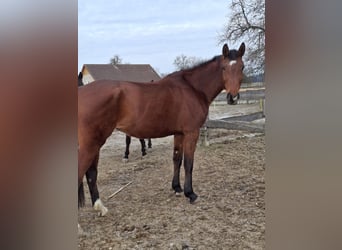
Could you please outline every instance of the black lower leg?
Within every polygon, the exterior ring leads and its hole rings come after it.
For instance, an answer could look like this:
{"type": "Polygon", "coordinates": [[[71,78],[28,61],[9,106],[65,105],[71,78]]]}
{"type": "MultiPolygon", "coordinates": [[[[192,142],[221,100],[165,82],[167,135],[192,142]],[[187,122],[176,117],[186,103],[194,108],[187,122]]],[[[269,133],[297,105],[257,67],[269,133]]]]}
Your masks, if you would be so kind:
{"type": "Polygon", "coordinates": [[[91,196],[92,204],[94,205],[95,202],[98,198],[99,200],[99,194],[97,186],[97,165],[99,156],[97,155],[94,160],[90,168],[87,170],[86,175],[87,182],[89,189],[90,194],[91,196]]]}
{"type": "Polygon", "coordinates": [[[97,182],[97,169],[91,168],[86,173],[87,185],[88,183],[89,190],[91,197],[92,202],[93,206],[95,202],[98,198],[99,200],[99,193],[97,187],[96,180],[97,182]]]}
{"type": "Polygon", "coordinates": [[[180,178],[180,167],[182,163],[182,152],[181,152],[176,149],[175,148],[173,156],[174,168],[174,174],[172,182],[172,186],[173,190],[177,193],[181,193],[183,191],[180,185],[179,176],[180,178]]]}
{"type": "Polygon", "coordinates": [[[152,148],[152,143],[150,137],[148,140],[148,148],[152,148]]]}
{"type": "Polygon", "coordinates": [[[83,182],[82,181],[79,185],[78,192],[78,207],[84,207],[85,203],[85,199],[84,190],[83,182]]]}
{"type": "Polygon", "coordinates": [[[190,199],[190,203],[192,203],[197,199],[197,195],[193,192],[192,184],[192,180],[193,162],[193,158],[187,157],[185,155],[184,160],[185,175],[184,190],[184,195],[190,199]]]}
{"type": "Polygon", "coordinates": [[[126,148],[124,156],[125,159],[128,159],[129,151],[129,149],[131,141],[131,137],[127,135],[126,136],[126,148]]]}
{"type": "Polygon", "coordinates": [[[145,156],[146,154],[146,147],[145,140],[143,139],[139,139],[141,144],[141,148],[142,156],[145,156]]]}

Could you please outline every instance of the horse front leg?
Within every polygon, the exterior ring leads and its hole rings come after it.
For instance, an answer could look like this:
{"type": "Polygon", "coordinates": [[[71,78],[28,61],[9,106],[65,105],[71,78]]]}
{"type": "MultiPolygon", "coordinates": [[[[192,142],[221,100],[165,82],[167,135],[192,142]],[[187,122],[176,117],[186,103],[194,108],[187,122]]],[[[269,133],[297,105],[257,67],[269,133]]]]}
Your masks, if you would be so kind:
{"type": "Polygon", "coordinates": [[[183,155],[183,135],[174,135],[174,148],[173,157],[174,169],[174,173],[172,183],[172,187],[176,194],[183,192],[183,191],[180,185],[180,179],[179,181],[180,173],[180,167],[182,163],[183,155]]]}
{"type": "Polygon", "coordinates": [[[184,190],[184,195],[190,199],[190,203],[192,203],[197,199],[197,195],[193,192],[192,183],[192,177],[194,158],[194,153],[196,148],[196,144],[199,136],[199,130],[194,132],[185,134],[184,139],[184,167],[185,173],[184,190]]]}
{"type": "Polygon", "coordinates": [[[104,216],[108,211],[108,210],[103,204],[99,196],[99,194],[97,186],[97,177],[98,173],[97,168],[99,157],[99,152],[94,159],[89,169],[87,170],[86,175],[87,182],[89,189],[93,206],[94,209],[98,211],[100,216],[104,216]]]}

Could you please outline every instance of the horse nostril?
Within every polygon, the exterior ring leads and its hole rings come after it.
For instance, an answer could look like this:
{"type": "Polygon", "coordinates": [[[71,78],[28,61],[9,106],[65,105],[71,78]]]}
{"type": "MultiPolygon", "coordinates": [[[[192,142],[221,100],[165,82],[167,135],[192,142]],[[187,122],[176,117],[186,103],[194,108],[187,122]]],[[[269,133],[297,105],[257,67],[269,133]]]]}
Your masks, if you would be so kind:
{"type": "Polygon", "coordinates": [[[227,96],[227,103],[231,105],[233,105],[237,104],[237,102],[240,97],[239,93],[236,94],[238,95],[233,96],[232,94],[228,93],[227,96]]]}
{"type": "Polygon", "coordinates": [[[233,99],[233,101],[237,101],[240,97],[239,93],[231,99],[233,99]]]}

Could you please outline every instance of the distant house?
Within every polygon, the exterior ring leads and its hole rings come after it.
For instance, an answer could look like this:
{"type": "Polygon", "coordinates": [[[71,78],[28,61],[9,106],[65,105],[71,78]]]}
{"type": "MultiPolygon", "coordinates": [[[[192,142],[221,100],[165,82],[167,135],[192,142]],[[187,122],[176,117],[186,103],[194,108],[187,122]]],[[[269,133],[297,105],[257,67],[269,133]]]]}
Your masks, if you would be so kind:
{"type": "Polygon", "coordinates": [[[78,76],[78,87],[81,86],[85,85],[83,83],[83,76],[81,71],[78,76]]]}
{"type": "Polygon", "coordinates": [[[115,65],[111,64],[84,64],[81,71],[82,75],[82,81],[85,85],[93,81],[98,80],[106,79],[111,80],[117,80],[137,82],[146,82],[157,81],[161,79],[157,72],[148,64],[119,64],[115,65]]]}

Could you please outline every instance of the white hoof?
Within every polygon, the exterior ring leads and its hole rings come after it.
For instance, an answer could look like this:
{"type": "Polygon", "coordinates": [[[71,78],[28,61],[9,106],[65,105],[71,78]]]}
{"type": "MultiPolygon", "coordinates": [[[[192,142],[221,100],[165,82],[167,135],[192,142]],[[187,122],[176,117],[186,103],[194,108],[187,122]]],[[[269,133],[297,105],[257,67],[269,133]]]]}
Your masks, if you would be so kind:
{"type": "Polygon", "coordinates": [[[81,234],[84,232],[80,225],[79,224],[78,222],[78,233],[81,234]]]}
{"type": "Polygon", "coordinates": [[[83,236],[90,236],[90,234],[84,231],[80,225],[78,223],[78,235],[83,236]]]}
{"type": "Polygon", "coordinates": [[[122,161],[123,163],[127,163],[128,161],[128,159],[127,158],[123,158],[122,161]]]}
{"type": "Polygon", "coordinates": [[[107,214],[108,210],[103,204],[101,200],[99,199],[97,199],[93,206],[96,211],[99,211],[98,215],[101,216],[105,216],[107,214]]]}

